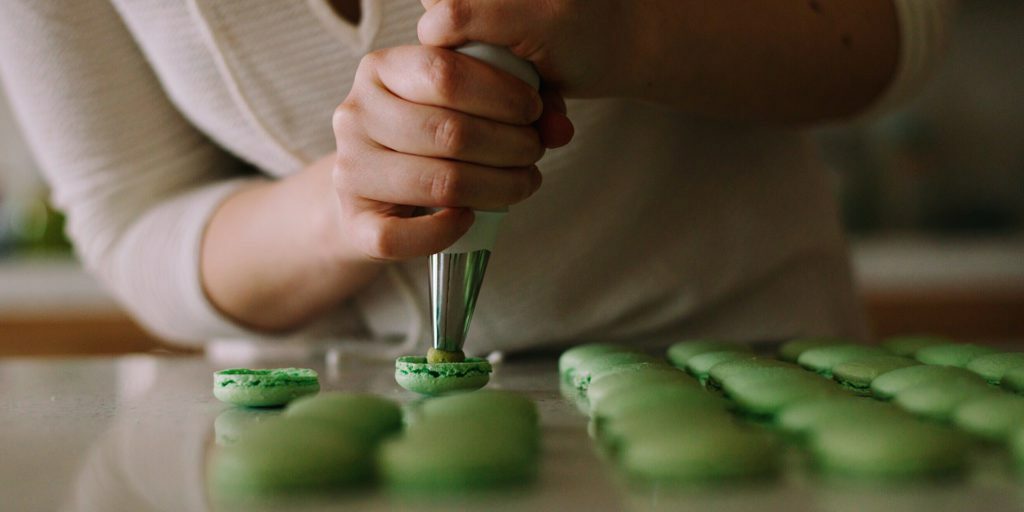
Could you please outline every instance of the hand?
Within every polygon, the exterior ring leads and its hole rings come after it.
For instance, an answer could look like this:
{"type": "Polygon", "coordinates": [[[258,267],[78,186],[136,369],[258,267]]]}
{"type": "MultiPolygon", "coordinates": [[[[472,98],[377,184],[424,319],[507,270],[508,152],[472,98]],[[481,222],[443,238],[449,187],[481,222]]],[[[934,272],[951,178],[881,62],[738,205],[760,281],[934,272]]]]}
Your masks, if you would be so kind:
{"type": "Polygon", "coordinates": [[[470,41],[478,41],[508,47],[517,55],[534,63],[545,82],[567,96],[590,97],[628,95],[636,85],[629,83],[635,74],[629,71],[633,60],[638,55],[632,46],[635,39],[631,21],[633,12],[640,7],[631,2],[612,0],[421,0],[428,11],[419,20],[418,33],[421,44],[444,47],[456,47],[470,41]]]}
{"type": "MultiPolygon", "coordinates": [[[[408,46],[376,51],[363,58],[350,93],[333,115],[337,149],[332,181],[336,190],[341,257],[347,261],[400,260],[436,253],[451,245],[466,232],[474,220],[472,209],[498,209],[520,202],[534,193],[541,185],[541,176],[535,164],[544,153],[547,138],[532,125],[540,119],[546,108],[540,94],[522,81],[473,58],[449,50],[423,46],[408,46]],[[440,208],[435,213],[417,216],[420,207],[440,208]]],[[[548,102],[548,111],[558,106],[548,102]]]]}

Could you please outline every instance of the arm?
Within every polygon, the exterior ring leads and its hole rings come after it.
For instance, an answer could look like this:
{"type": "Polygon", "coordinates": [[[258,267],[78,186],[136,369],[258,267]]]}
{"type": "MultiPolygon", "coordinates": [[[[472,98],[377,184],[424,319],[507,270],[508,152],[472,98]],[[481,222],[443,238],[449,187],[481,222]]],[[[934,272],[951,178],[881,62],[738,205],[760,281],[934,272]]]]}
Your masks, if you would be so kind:
{"type": "Polygon", "coordinates": [[[906,56],[937,49],[919,46],[935,38],[919,37],[921,24],[941,25],[952,0],[749,0],[726,2],[687,0],[649,0],[622,2],[615,0],[552,0],[540,4],[518,0],[424,0],[427,12],[418,24],[421,43],[448,47],[472,40],[505,45],[534,62],[546,80],[556,83],[568,97],[629,97],[661,102],[702,117],[744,122],[795,123],[847,117],[863,109],[883,95],[906,56]],[[914,37],[905,37],[912,26],[914,37]]]}

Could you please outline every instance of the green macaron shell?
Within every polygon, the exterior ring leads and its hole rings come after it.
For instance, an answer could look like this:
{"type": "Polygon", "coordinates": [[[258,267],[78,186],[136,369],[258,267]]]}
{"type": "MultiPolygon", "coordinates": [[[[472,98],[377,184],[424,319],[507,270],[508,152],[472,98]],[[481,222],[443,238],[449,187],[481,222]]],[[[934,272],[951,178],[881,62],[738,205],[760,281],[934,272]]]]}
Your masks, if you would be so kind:
{"type": "Polygon", "coordinates": [[[967,462],[968,443],[964,437],[951,429],[917,420],[887,417],[871,421],[857,421],[846,423],[833,423],[811,435],[809,445],[816,462],[824,470],[839,474],[874,479],[908,478],[953,473],[964,469],[967,462]]]}
{"type": "Polygon", "coordinates": [[[398,432],[402,427],[402,413],[400,408],[395,402],[373,395],[352,393],[332,392],[299,399],[290,404],[285,411],[285,416],[289,418],[305,418],[328,422],[341,431],[345,431],[349,435],[359,437],[368,442],[375,442],[384,437],[398,432]]]}
{"type": "Polygon", "coordinates": [[[898,393],[893,400],[896,405],[913,414],[929,419],[941,421],[949,421],[957,407],[969,401],[987,397],[1000,392],[984,382],[960,381],[943,381],[919,385],[904,390],[898,393]]]}
{"type": "Polygon", "coordinates": [[[893,370],[880,375],[873,380],[870,387],[872,393],[877,399],[890,400],[903,390],[920,385],[948,381],[983,383],[983,379],[974,373],[961,368],[945,366],[933,366],[919,365],[893,370]]]}
{"type": "Polygon", "coordinates": [[[615,352],[598,355],[580,362],[572,375],[572,384],[578,389],[585,392],[592,378],[608,372],[616,371],[616,367],[627,366],[633,368],[637,364],[649,364],[662,363],[658,359],[643,353],[629,351],[631,352],[615,352]]]}
{"type": "Polygon", "coordinates": [[[1019,469],[1024,470],[1024,426],[1018,426],[1012,430],[1008,438],[1008,443],[1012,457],[1019,469]]]}
{"type": "Polygon", "coordinates": [[[606,450],[614,456],[618,453],[622,445],[632,440],[655,436],[670,430],[686,430],[698,428],[730,428],[736,426],[735,417],[723,409],[704,409],[696,410],[677,407],[668,407],[648,410],[641,414],[617,417],[604,422],[599,427],[592,421],[591,429],[606,450]]]}
{"type": "Polygon", "coordinates": [[[1001,380],[1001,386],[1005,389],[1020,394],[1024,394],[1024,367],[1017,367],[1006,371],[1001,380]]]}
{"type": "Polygon", "coordinates": [[[454,419],[462,417],[480,417],[515,418],[535,427],[538,423],[538,413],[536,404],[529,398],[521,394],[509,391],[499,390],[482,390],[475,393],[456,393],[426,400],[419,406],[419,416],[425,420],[454,419]]]}
{"type": "Polygon", "coordinates": [[[902,368],[921,365],[918,361],[906,357],[887,355],[881,355],[852,360],[835,366],[832,371],[834,380],[841,385],[859,394],[870,395],[871,391],[870,387],[873,380],[882,374],[902,368]]]}
{"type": "Polygon", "coordinates": [[[950,366],[959,367],[963,368],[974,359],[986,355],[996,353],[995,349],[990,347],[972,344],[966,344],[948,343],[950,344],[937,345],[926,347],[919,350],[915,353],[915,358],[924,364],[950,366]]]}
{"type": "Polygon", "coordinates": [[[718,389],[726,382],[741,380],[749,378],[758,378],[759,374],[786,373],[786,370],[795,370],[803,374],[807,373],[794,364],[767,358],[750,358],[723,362],[712,367],[708,372],[708,384],[718,389]]]}
{"type": "Polygon", "coordinates": [[[778,359],[788,362],[796,363],[800,355],[805,352],[812,349],[838,345],[846,345],[852,343],[848,340],[839,338],[833,338],[823,337],[821,338],[800,338],[791,340],[784,343],[778,348],[778,359]]]}
{"type": "Polygon", "coordinates": [[[1024,353],[1018,352],[1012,353],[998,353],[979,356],[967,363],[966,369],[976,373],[992,384],[998,385],[1007,371],[1019,367],[1024,367],[1024,353]]]}
{"type": "Polygon", "coordinates": [[[884,349],[876,346],[852,344],[846,344],[821,347],[807,350],[800,355],[797,361],[799,365],[827,377],[831,377],[833,368],[843,363],[857,359],[888,354],[884,349]]]}
{"type": "Polygon", "coordinates": [[[236,405],[250,407],[271,407],[282,406],[299,397],[317,393],[320,389],[318,375],[314,370],[297,368],[257,369],[232,368],[214,372],[213,394],[218,400],[236,405]]]}
{"type": "Polygon", "coordinates": [[[645,383],[674,381],[689,385],[697,386],[697,382],[684,372],[671,366],[646,366],[637,371],[610,373],[605,373],[592,379],[586,391],[586,396],[591,402],[600,401],[602,397],[611,391],[622,386],[635,385],[645,383]]]}
{"type": "Polygon", "coordinates": [[[626,416],[640,414],[653,409],[672,407],[698,412],[709,409],[724,410],[729,405],[722,397],[693,386],[672,382],[653,383],[640,387],[626,387],[611,392],[601,401],[591,404],[591,415],[600,422],[626,416]]]}
{"type": "Polygon", "coordinates": [[[922,349],[928,347],[953,343],[953,341],[947,338],[932,336],[899,336],[885,339],[880,344],[881,347],[899,356],[910,357],[914,357],[917,352],[922,349]]]}
{"type": "Polygon", "coordinates": [[[670,363],[677,368],[684,369],[690,358],[704,353],[713,352],[731,351],[740,352],[749,352],[752,350],[748,346],[739,344],[713,340],[690,340],[673,344],[668,349],[666,355],[670,363]]]}
{"type": "Polygon", "coordinates": [[[715,366],[722,363],[744,359],[751,359],[757,357],[754,353],[733,351],[720,351],[716,352],[709,352],[697,355],[689,359],[686,366],[686,371],[691,375],[697,378],[702,385],[707,383],[710,370],[715,366]]]}
{"type": "Polygon", "coordinates": [[[440,395],[445,393],[478,389],[487,384],[492,368],[489,362],[480,358],[466,358],[464,362],[450,363],[427,363],[425,357],[411,356],[403,356],[396,359],[395,372],[395,380],[399,385],[408,390],[421,394],[431,396],[440,395]]]}
{"type": "Polygon", "coordinates": [[[746,414],[761,418],[769,418],[788,406],[801,401],[844,394],[842,389],[836,384],[806,372],[799,374],[803,370],[788,370],[786,374],[726,383],[723,389],[726,395],[746,414]]]}
{"type": "Polygon", "coordinates": [[[527,483],[535,478],[537,473],[537,433],[519,424],[510,424],[502,428],[490,421],[477,421],[473,416],[467,416],[456,422],[448,418],[437,421],[424,421],[411,426],[403,436],[386,441],[378,451],[378,463],[383,481],[391,488],[420,493],[445,493],[474,489],[487,489],[527,483]]]}
{"type": "Polygon", "coordinates": [[[281,409],[267,409],[232,407],[227,408],[216,417],[214,424],[215,444],[223,446],[235,445],[242,435],[253,427],[260,424],[277,419],[281,414],[281,409]]]}
{"type": "Polygon", "coordinates": [[[372,448],[360,436],[349,436],[328,423],[309,418],[279,418],[254,426],[245,432],[234,445],[216,450],[211,456],[207,475],[213,492],[224,495],[243,494],[268,494],[304,490],[346,487],[367,482],[373,473],[372,448]]]}
{"type": "Polygon", "coordinates": [[[831,396],[797,402],[782,409],[775,417],[775,426],[787,434],[798,439],[805,439],[810,435],[833,424],[855,424],[861,421],[877,421],[879,416],[907,415],[902,410],[887,403],[848,395],[831,396]]]}
{"type": "Polygon", "coordinates": [[[765,432],[734,426],[723,426],[718,423],[704,426],[666,430],[624,441],[619,451],[619,465],[630,478],[648,484],[681,484],[768,476],[774,474],[778,469],[780,461],[780,446],[765,432]]]}
{"type": "Polygon", "coordinates": [[[956,408],[953,414],[953,421],[955,425],[965,431],[991,442],[1004,442],[1014,429],[1024,425],[1024,398],[1015,395],[1003,394],[994,395],[965,402],[956,408]]]}
{"type": "Polygon", "coordinates": [[[612,344],[598,344],[596,343],[579,345],[566,350],[560,355],[558,363],[560,375],[564,381],[571,383],[576,369],[582,362],[597,356],[609,353],[622,352],[626,352],[630,350],[626,347],[612,344]]]}

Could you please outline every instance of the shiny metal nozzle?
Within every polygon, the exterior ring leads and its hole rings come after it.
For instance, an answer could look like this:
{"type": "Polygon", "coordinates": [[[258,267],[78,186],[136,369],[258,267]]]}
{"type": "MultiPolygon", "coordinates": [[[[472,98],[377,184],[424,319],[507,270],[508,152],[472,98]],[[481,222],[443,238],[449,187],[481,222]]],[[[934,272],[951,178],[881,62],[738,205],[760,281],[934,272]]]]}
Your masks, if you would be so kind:
{"type": "Polygon", "coordinates": [[[461,253],[441,253],[431,255],[429,259],[430,271],[430,304],[432,315],[432,339],[434,348],[447,351],[461,351],[467,335],[477,299],[491,253],[491,250],[482,249],[476,251],[461,253]]]}

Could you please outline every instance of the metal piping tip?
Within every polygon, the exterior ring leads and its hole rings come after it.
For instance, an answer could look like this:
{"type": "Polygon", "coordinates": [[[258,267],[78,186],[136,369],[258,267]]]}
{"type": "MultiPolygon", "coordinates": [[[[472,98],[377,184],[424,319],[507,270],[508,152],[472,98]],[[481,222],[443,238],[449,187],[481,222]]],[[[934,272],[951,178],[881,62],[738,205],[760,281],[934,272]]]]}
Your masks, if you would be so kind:
{"type": "Polygon", "coordinates": [[[461,253],[441,253],[431,255],[429,259],[430,271],[430,305],[432,313],[433,348],[453,352],[462,350],[491,253],[491,250],[481,249],[476,251],[461,253]]]}

